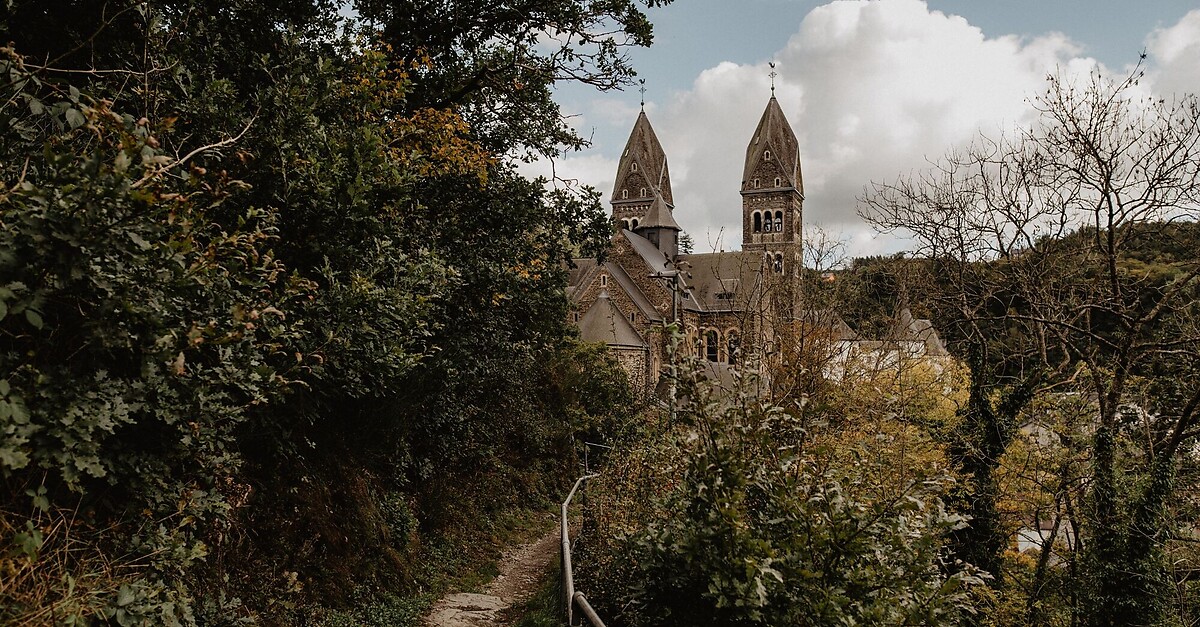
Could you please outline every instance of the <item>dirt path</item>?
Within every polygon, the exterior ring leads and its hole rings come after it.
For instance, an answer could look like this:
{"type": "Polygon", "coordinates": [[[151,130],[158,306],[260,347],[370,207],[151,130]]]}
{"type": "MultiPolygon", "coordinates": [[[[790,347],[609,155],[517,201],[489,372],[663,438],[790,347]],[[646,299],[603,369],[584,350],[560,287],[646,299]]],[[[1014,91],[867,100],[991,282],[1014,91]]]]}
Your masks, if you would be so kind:
{"type": "Polygon", "coordinates": [[[533,542],[515,547],[504,553],[498,565],[499,575],[483,589],[483,593],[458,593],[449,595],[436,602],[424,623],[429,627],[474,627],[507,625],[506,610],[519,605],[526,600],[535,592],[540,580],[552,563],[559,549],[560,530],[556,527],[545,535],[533,542]]]}

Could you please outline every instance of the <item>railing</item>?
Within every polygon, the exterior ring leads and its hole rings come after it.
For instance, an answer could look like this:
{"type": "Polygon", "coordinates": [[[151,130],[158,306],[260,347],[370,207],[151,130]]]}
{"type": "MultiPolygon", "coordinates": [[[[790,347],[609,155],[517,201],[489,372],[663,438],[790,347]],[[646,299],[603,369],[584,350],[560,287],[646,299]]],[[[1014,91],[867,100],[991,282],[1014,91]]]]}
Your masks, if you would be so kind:
{"type": "Polygon", "coordinates": [[[590,474],[579,478],[574,485],[561,506],[560,526],[561,530],[561,554],[562,574],[565,596],[566,613],[569,626],[575,627],[574,612],[576,605],[592,627],[605,627],[603,622],[591,606],[582,592],[575,590],[571,560],[571,547],[569,534],[568,513],[569,506],[576,492],[584,481],[598,475],[590,474]]]}

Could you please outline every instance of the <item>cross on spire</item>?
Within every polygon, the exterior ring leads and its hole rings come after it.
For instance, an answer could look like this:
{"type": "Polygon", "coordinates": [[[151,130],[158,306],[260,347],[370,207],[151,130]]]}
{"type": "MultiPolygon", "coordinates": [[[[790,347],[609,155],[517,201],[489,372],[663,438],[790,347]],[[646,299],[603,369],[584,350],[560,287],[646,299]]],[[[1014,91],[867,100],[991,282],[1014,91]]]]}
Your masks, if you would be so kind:
{"type": "Polygon", "coordinates": [[[645,82],[646,82],[644,78],[639,79],[640,86],[639,90],[641,94],[641,109],[644,113],[645,99],[645,95],[646,91],[645,82]]]}
{"type": "Polygon", "coordinates": [[[774,95],[775,89],[775,78],[779,75],[775,71],[776,63],[773,61],[768,63],[771,69],[771,71],[768,76],[770,77],[771,85],[771,89],[772,95],[774,95]]]}

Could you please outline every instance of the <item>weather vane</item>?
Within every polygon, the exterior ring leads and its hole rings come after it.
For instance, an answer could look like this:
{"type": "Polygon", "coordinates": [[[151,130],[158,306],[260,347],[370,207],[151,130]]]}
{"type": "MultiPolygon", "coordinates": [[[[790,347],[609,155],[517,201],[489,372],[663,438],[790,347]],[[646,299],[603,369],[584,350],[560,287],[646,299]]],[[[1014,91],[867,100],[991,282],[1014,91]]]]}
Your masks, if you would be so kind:
{"type": "Polygon", "coordinates": [[[773,61],[768,63],[772,71],[769,74],[771,82],[771,89],[772,95],[774,95],[775,89],[775,79],[778,74],[775,71],[776,63],[773,61]]]}
{"type": "Polygon", "coordinates": [[[641,108],[644,113],[645,99],[645,95],[646,91],[645,82],[646,82],[644,78],[640,79],[639,78],[640,86],[639,90],[641,94],[641,108]]]}

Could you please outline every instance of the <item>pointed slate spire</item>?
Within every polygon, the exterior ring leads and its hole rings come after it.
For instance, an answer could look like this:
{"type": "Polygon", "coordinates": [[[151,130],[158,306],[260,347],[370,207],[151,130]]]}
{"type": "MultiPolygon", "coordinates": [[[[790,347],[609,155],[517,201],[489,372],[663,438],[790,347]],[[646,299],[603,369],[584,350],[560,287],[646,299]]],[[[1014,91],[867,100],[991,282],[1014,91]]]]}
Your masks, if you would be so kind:
{"type": "Polygon", "coordinates": [[[803,186],[799,154],[798,141],[776,98],[772,95],[747,148],[742,185],[742,192],[758,189],[767,189],[779,187],[794,188],[803,196],[803,186]],[[775,178],[780,178],[780,185],[775,185],[775,178]]]}
{"type": "Polygon", "coordinates": [[[612,198],[612,203],[648,204],[658,192],[669,206],[673,206],[673,201],[666,155],[644,111],[638,116],[619,163],[612,198]]]}

